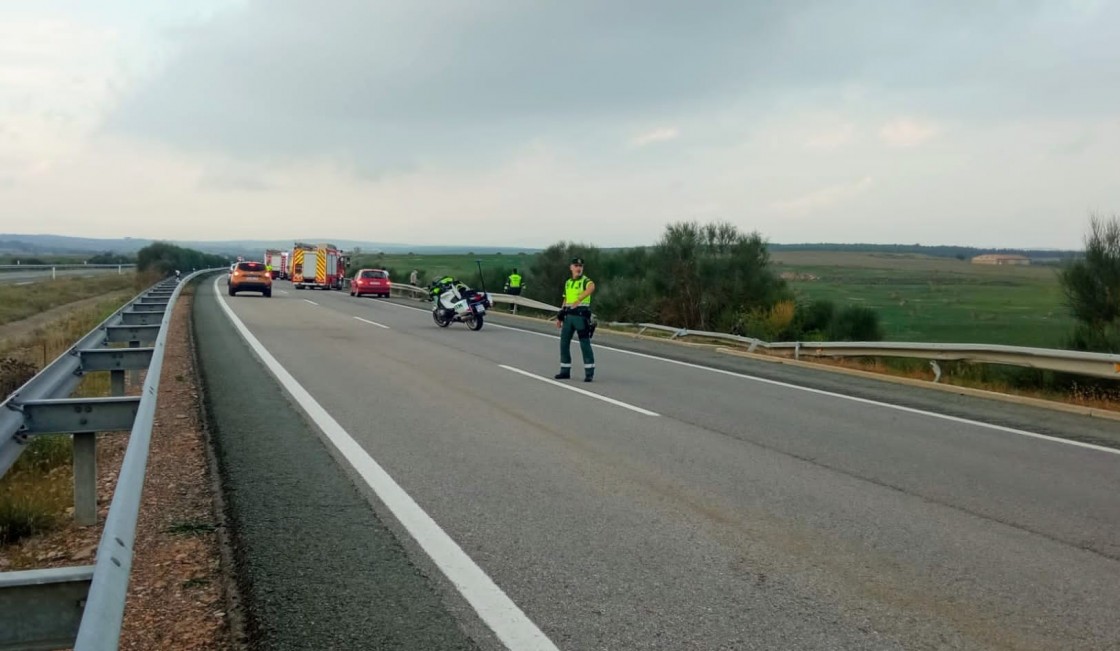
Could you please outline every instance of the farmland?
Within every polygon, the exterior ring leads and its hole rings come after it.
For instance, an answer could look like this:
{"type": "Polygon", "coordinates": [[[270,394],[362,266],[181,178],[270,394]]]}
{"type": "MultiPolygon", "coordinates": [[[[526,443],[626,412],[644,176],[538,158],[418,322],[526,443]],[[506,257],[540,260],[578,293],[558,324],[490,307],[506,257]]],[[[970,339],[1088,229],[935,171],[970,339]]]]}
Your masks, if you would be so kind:
{"type": "Polygon", "coordinates": [[[1055,267],[1041,266],[1018,267],[976,265],[958,259],[908,255],[826,252],[783,252],[772,255],[777,272],[795,274],[788,282],[798,296],[806,300],[823,299],[832,300],[838,305],[858,304],[874,308],[880,315],[887,340],[956,343],[985,343],[1048,347],[1061,347],[1074,324],[1063,304],[1064,298],[1055,267]]]}

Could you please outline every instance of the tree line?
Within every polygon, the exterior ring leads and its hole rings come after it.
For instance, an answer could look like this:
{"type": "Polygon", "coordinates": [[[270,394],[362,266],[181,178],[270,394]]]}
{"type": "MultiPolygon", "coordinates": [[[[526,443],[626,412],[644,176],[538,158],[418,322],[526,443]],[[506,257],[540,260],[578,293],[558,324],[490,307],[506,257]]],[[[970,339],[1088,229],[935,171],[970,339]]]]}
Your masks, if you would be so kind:
{"type": "Polygon", "coordinates": [[[205,253],[192,249],[181,247],[165,242],[157,242],[144,247],[137,252],[136,261],[138,272],[155,272],[161,275],[168,275],[179,269],[184,274],[192,270],[225,267],[229,264],[228,257],[205,253]]]}

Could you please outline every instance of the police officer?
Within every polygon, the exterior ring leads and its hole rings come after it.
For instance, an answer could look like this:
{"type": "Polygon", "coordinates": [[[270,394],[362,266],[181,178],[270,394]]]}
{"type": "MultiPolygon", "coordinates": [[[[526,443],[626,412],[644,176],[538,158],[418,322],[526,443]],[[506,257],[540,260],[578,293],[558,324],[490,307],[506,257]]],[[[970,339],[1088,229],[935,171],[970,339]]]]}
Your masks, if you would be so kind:
{"type": "Polygon", "coordinates": [[[595,290],[595,284],[583,274],[584,260],[578,256],[571,259],[570,266],[571,278],[565,282],[563,307],[557,317],[557,327],[561,329],[560,345],[561,351],[560,372],[553,377],[557,379],[570,379],[572,362],[570,348],[573,333],[579,340],[585,374],[584,382],[592,382],[595,374],[595,362],[591,343],[592,325],[591,296],[595,290]]]}
{"type": "MultiPolygon", "coordinates": [[[[521,296],[524,286],[523,279],[516,268],[512,272],[508,277],[504,289],[504,293],[511,296],[521,296]]],[[[516,314],[517,303],[513,302],[510,308],[510,312],[516,314]]]]}
{"type": "Polygon", "coordinates": [[[516,268],[508,277],[505,287],[505,293],[516,296],[521,295],[523,284],[523,279],[516,268]]]}

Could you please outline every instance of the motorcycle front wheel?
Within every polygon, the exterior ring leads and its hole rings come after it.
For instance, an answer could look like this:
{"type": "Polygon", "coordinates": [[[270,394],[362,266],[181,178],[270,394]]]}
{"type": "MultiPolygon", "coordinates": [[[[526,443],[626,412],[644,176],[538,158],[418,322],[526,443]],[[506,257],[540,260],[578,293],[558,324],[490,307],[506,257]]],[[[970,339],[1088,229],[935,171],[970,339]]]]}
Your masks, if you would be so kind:
{"type": "Polygon", "coordinates": [[[484,324],[484,320],[482,315],[475,315],[472,317],[467,319],[466,322],[467,325],[470,330],[475,331],[481,330],[484,324]]]}
{"type": "Polygon", "coordinates": [[[433,310],[432,315],[433,319],[437,326],[444,328],[448,327],[452,321],[449,317],[442,315],[440,310],[436,309],[437,310],[433,310]]]}

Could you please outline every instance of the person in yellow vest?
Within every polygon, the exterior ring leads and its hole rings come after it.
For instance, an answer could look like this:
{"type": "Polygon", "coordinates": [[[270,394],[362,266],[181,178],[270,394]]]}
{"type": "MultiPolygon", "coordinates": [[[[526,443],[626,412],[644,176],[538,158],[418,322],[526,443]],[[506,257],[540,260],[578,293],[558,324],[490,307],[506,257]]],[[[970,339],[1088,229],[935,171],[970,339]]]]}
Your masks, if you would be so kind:
{"type": "Polygon", "coordinates": [[[577,335],[581,351],[585,375],[584,382],[592,382],[595,374],[595,364],[594,355],[591,345],[591,338],[594,328],[591,307],[591,296],[595,290],[595,283],[583,274],[584,260],[578,256],[571,259],[570,267],[571,277],[565,284],[563,306],[557,317],[557,326],[561,331],[560,343],[561,355],[560,372],[553,377],[557,379],[570,379],[572,363],[570,347],[573,334],[577,335]]]}
{"type": "MultiPolygon", "coordinates": [[[[516,268],[512,272],[508,277],[504,289],[504,293],[513,296],[521,296],[524,285],[523,279],[516,268]]],[[[511,303],[510,310],[511,313],[516,313],[517,303],[511,303]]]]}
{"type": "Polygon", "coordinates": [[[508,277],[504,289],[506,294],[511,295],[519,295],[522,293],[523,283],[523,279],[516,268],[508,277]]]}

